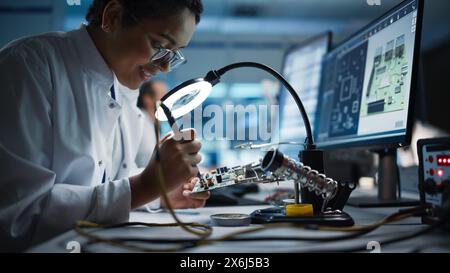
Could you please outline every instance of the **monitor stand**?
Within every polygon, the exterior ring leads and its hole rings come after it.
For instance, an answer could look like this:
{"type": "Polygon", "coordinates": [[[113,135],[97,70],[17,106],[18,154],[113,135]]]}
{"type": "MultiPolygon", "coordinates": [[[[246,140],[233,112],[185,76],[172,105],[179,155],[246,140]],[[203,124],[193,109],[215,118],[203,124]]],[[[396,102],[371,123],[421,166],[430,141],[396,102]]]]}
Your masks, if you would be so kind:
{"type": "Polygon", "coordinates": [[[417,200],[401,198],[401,191],[399,173],[399,169],[397,163],[397,149],[393,148],[391,149],[387,149],[376,151],[379,155],[378,178],[378,196],[365,196],[350,198],[347,203],[349,206],[364,207],[368,208],[371,207],[392,207],[415,206],[421,203],[417,200]]]}

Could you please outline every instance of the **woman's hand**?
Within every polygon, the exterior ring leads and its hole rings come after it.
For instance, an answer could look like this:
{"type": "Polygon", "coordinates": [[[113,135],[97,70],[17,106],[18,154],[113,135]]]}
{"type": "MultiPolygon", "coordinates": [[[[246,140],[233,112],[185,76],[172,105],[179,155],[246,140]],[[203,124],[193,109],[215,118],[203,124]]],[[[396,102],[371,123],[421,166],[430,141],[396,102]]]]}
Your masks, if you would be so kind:
{"type": "Polygon", "coordinates": [[[132,200],[131,205],[132,209],[143,205],[160,196],[160,180],[162,179],[167,192],[177,191],[184,183],[197,175],[199,170],[196,165],[201,162],[201,157],[198,153],[201,147],[201,143],[195,139],[196,133],[194,129],[187,129],[181,131],[184,140],[175,140],[178,138],[172,134],[167,136],[161,141],[159,149],[160,160],[157,162],[155,151],[148,165],[142,173],[134,177],[130,177],[130,183],[132,200]],[[159,175],[159,167],[162,172],[162,176],[159,175]]]}
{"type": "MultiPolygon", "coordinates": [[[[206,200],[210,197],[210,193],[208,192],[197,193],[193,194],[192,189],[194,188],[196,179],[193,177],[188,182],[181,185],[174,190],[168,193],[168,198],[172,208],[174,209],[193,208],[204,207],[206,200]]],[[[161,207],[167,208],[167,204],[165,203],[163,198],[161,198],[161,207]]]]}

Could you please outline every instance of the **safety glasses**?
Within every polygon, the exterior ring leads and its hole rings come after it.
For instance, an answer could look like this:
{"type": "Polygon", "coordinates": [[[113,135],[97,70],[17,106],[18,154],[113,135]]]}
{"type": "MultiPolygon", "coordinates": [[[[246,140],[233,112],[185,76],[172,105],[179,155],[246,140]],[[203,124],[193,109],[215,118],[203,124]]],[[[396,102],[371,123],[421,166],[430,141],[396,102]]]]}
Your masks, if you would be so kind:
{"type": "Polygon", "coordinates": [[[160,67],[166,66],[168,63],[169,71],[171,71],[175,69],[181,65],[186,63],[187,61],[183,54],[182,54],[181,50],[178,49],[172,50],[161,47],[157,50],[157,51],[152,57],[150,61],[151,64],[160,67]]]}

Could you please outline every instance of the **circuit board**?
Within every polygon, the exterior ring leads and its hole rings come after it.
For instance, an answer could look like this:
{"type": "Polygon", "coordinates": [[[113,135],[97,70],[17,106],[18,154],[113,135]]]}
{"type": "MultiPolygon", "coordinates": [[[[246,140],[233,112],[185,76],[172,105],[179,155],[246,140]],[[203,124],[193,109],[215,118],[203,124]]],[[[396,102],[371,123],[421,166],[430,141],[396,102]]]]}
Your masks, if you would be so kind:
{"type": "Polygon", "coordinates": [[[361,116],[366,116],[374,114],[396,111],[404,109],[405,105],[405,78],[408,72],[408,63],[405,52],[405,35],[401,35],[394,40],[389,41],[386,45],[386,49],[383,55],[383,47],[377,48],[373,62],[374,62],[370,77],[366,94],[365,94],[361,108],[361,116]]]}
{"type": "Polygon", "coordinates": [[[193,189],[193,193],[198,193],[200,192],[209,191],[221,188],[238,184],[247,183],[267,183],[279,181],[275,177],[267,176],[260,166],[260,162],[241,166],[237,166],[232,168],[224,167],[218,168],[212,171],[201,174],[200,177],[197,177],[197,181],[193,189]]]}

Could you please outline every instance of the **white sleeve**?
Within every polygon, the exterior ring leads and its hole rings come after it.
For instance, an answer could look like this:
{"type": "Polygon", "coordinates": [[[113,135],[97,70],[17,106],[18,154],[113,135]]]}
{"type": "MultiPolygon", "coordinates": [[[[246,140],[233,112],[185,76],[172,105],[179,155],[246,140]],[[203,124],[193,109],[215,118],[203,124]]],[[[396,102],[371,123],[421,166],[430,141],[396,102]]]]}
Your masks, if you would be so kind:
{"type": "MultiPolygon", "coordinates": [[[[154,147],[156,143],[156,137],[153,123],[152,123],[147,114],[144,112],[142,113],[143,121],[143,127],[141,141],[139,145],[138,150],[136,157],[136,164],[139,168],[135,174],[141,173],[149,162],[154,150],[154,147]]],[[[142,210],[156,210],[160,209],[160,198],[157,199],[147,204],[140,208],[142,210]]]]}
{"type": "Polygon", "coordinates": [[[159,210],[161,207],[160,202],[160,198],[157,198],[157,199],[145,205],[146,210],[149,211],[159,210]]]}
{"type": "Polygon", "coordinates": [[[22,250],[34,243],[40,242],[72,228],[77,220],[89,220],[101,223],[115,223],[128,220],[131,203],[131,193],[128,179],[105,183],[96,187],[55,183],[56,174],[51,170],[53,160],[52,141],[52,85],[48,66],[36,50],[13,52],[3,49],[0,53],[0,80],[1,84],[0,115],[0,240],[0,250],[15,251],[22,250]]]}
{"type": "Polygon", "coordinates": [[[156,142],[156,137],[155,133],[154,124],[143,110],[142,115],[143,120],[142,125],[142,134],[137,153],[136,158],[136,165],[140,168],[145,168],[149,161],[153,153],[156,142]]]}
{"type": "MultiPolygon", "coordinates": [[[[158,198],[138,208],[137,209],[137,210],[144,211],[152,211],[161,209],[160,198],[158,198]]],[[[145,169],[143,168],[134,169],[131,175],[136,175],[140,173],[145,169]]]]}

